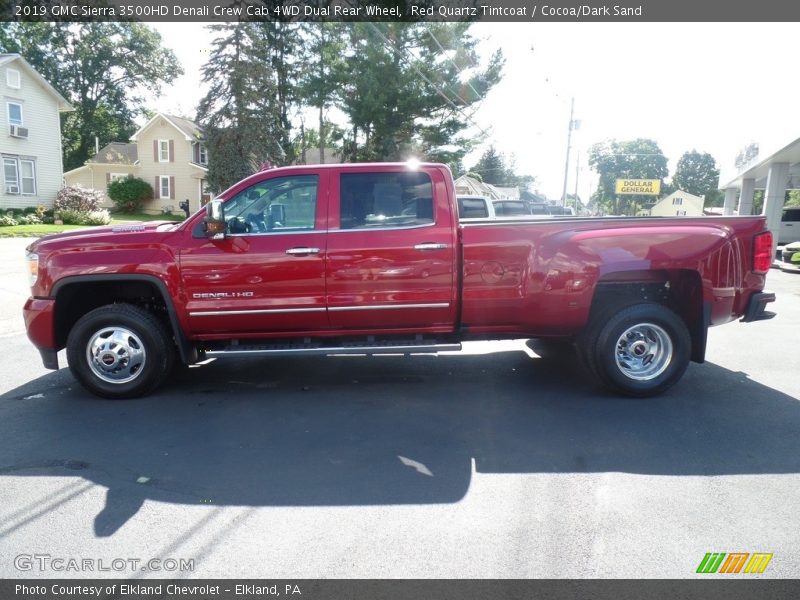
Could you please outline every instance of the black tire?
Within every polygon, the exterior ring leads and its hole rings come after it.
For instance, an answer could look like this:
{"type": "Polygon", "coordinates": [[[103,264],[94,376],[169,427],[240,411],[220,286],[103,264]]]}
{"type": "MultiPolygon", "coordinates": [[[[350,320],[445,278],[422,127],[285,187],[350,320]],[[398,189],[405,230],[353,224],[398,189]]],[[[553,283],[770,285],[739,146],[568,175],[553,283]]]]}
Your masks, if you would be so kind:
{"type": "Polygon", "coordinates": [[[579,342],[579,348],[582,361],[591,373],[603,384],[613,390],[629,396],[648,397],[662,393],[677,382],[683,375],[689,363],[691,354],[691,337],[683,319],[667,307],[658,303],[645,302],[608,309],[596,314],[579,342]]]}
{"type": "Polygon", "coordinates": [[[151,313],[137,306],[119,303],[100,307],[86,314],[77,321],[70,332],[67,341],[67,357],[70,369],[77,380],[89,391],[98,396],[110,399],[134,398],[148,394],[162,384],[172,369],[175,354],[173,341],[165,326],[151,313]]]}

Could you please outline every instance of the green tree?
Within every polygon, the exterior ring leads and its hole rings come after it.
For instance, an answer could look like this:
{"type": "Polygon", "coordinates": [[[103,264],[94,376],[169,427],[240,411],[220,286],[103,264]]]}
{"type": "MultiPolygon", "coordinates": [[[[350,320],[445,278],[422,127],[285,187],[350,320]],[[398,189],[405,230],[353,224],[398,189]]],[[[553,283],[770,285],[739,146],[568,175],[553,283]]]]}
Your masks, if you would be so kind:
{"type": "Polygon", "coordinates": [[[273,126],[284,155],[279,164],[293,164],[297,157],[297,147],[293,140],[293,118],[300,109],[300,103],[303,96],[301,88],[300,73],[305,63],[306,54],[303,24],[273,21],[255,23],[252,36],[254,46],[259,49],[257,53],[267,60],[271,68],[274,85],[274,109],[272,113],[276,121],[273,126]]]}
{"type": "Polygon", "coordinates": [[[640,205],[655,199],[649,196],[625,195],[616,196],[615,191],[615,183],[618,178],[635,179],[663,179],[668,175],[667,160],[656,142],[649,139],[640,138],[626,141],[610,140],[593,145],[589,152],[589,166],[599,174],[598,187],[591,200],[594,206],[599,206],[611,214],[619,215],[626,214],[635,214],[640,205]]]}
{"type": "Polygon", "coordinates": [[[507,185],[513,176],[506,164],[505,157],[495,149],[494,145],[490,145],[484,152],[478,162],[469,169],[472,172],[480,173],[484,182],[495,185],[507,185]]]}
{"type": "Polygon", "coordinates": [[[800,190],[796,189],[794,190],[790,190],[787,192],[787,196],[785,204],[786,207],[800,207],[800,190]]]}
{"type": "Polygon", "coordinates": [[[350,29],[343,81],[341,108],[350,121],[351,133],[344,154],[350,160],[403,160],[410,156],[447,163],[457,169],[461,159],[471,148],[477,137],[466,134],[470,121],[468,114],[500,79],[503,62],[502,53],[495,53],[485,68],[479,68],[476,48],[477,40],[468,34],[469,23],[355,23],[350,29]]]}
{"type": "Polygon", "coordinates": [[[173,52],[162,47],[160,34],[142,23],[95,22],[78,24],[39,22],[5,23],[0,30],[0,51],[19,53],[75,107],[75,111],[63,115],[61,123],[65,171],[80,166],[94,153],[95,137],[103,144],[113,141],[127,140],[136,130],[134,120],[143,113],[145,97],[159,94],[161,85],[172,81],[183,72],[173,52]]]}
{"type": "Polygon", "coordinates": [[[280,107],[275,101],[276,84],[267,49],[262,43],[258,25],[253,23],[233,23],[209,26],[211,30],[220,34],[213,42],[209,59],[202,69],[203,80],[210,84],[208,93],[200,101],[197,118],[205,133],[209,155],[208,185],[213,192],[217,193],[256,171],[265,163],[282,164],[286,161],[286,154],[281,144],[282,134],[280,107]]]}
{"type": "Polygon", "coordinates": [[[325,162],[325,149],[334,139],[328,134],[336,132],[329,127],[325,112],[341,99],[340,92],[343,87],[345,68],[344,52],[346,45],[345,29],[341,23],[328,22],[315,24],[305,28],[308,41],[305,65],[301,87],[302,92],[309,105],[317,109],[318,113],[317,143],[320,153],[320,161],[325,162]]]}
{"type": "MultiPolygon", "coordinates": [[[[301,117],[300,132],[294,139],[294,153],[297,158],[302,164],[306,164],[311,159],[308,155],[308,150],[314,148],[320,149],[320,143],[319,129],[313,128],[305,128],[304,120],[301,117]]],[[[340,125],[325,119],[324,123],[325,135],[326,136],[325,147],[331,147],[338,148],[343,144],[346,134],[345,129],[340,125]]],[[[324,154],[320,159],[324,161],[324,154]]]]}
{"type": "Polygon", "coordinates": [[[709,153],[703,153],[693,150],[683,154],[679,160],[671,182],[676,188],[695,195],[705,197],[707,205],[714,205],[721,200],[721,195],[717,189],[720,172],[715,160],[709,153]]]}
{"type": "Polygon", "coordinates": [[[151,185],[140,178],[132,177],[127,177],[114,180],[108,184],[107,191],[108,195],[118,209],[126,213],[137,213],[141,208],[145,201],[153,199],[154,195],[154,191],[151,185]]]}
{"type": "Polygon", "coordinates": [[[535,177],[528,175],[517,175],[516,170],[515,161],[513,156],[509,159],[503,154],[497,151],[492,144],[485,151],[477,163],[468,170],[470,171],[480,173],[482,177],[482,181],[495,185],[512,187],[516,186],[524,190],[528,190],[535,182],[535,177]]]}

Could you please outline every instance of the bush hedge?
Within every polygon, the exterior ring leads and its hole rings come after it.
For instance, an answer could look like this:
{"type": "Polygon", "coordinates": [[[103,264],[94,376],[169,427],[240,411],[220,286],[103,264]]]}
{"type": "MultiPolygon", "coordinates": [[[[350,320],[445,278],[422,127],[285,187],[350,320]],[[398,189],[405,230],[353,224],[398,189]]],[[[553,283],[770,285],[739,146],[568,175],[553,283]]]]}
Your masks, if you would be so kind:
{"type": "Polygon", "coordinates": [[[145,181],[139,178],[132,177],[128,177],[123,179],[117,179],[111,182],[108,186],[108,196],[119,210],[126,213],[135,213],[140,211],[142,206],[145,201],[153,199],[154,195],[153,187],[145,181]]]}

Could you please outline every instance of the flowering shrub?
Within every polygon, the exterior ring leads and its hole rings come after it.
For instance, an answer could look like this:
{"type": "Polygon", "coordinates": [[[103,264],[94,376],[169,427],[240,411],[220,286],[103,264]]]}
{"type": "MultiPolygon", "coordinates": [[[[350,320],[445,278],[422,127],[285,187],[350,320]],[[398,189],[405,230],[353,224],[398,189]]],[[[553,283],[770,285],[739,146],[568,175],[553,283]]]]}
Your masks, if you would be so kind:
{"type": "Polygon", "coordinates": [[[58,193],[56,198],[54,207],[57,212],[74,211],[81,213],[90,213],[94,211],[100,210],[100,203],[104,197],[100,191],[80,186],[68,186],[61,189],[58,193]]]}
{"type": "Polygon", "coordinates": [[[68,209],[60,211],[61,220],[64,224],[83,225],[105,225],[110,223],[110,215],[108,211],[104,209],[88,212],[82,212],[68,209]]]}

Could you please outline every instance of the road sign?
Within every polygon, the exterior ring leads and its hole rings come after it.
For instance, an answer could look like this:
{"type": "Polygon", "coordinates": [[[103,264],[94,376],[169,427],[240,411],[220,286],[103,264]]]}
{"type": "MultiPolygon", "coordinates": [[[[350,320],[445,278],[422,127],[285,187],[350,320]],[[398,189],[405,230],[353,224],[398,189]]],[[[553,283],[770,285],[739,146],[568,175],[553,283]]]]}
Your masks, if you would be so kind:
{"type": "Polygon", "coordinates": [[[615,186],[615,193],[619,195],[629,194],[630,195],[652,195],[656,196],[660,194],[661,181],[658,179],[617,179],[615,186]]]}

